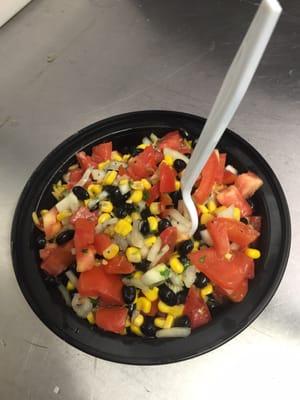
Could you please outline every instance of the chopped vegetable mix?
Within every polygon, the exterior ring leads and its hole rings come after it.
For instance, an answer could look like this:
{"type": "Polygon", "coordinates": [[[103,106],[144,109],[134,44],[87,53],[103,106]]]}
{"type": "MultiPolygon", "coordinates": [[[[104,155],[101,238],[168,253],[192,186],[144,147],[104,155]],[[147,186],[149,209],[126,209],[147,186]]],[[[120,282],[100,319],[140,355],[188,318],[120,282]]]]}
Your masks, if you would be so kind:
{"type": "Polygon", "coordinates": [[[192,143],[178,131],[171,131],[160,139],[153,133],[135,148],[122,154],[114,149],[111,142],[98,144],[92,148],[91,155],[81,151],[76,155],[76,161],[53,187],[52,193],[57,203],[49,210],[41,210],[33,213],[33,221],[39,232],[36,245],[41,259],[40,266],[46,279],[54,281],[66,302],[78,316],[106,331],[122,335],[130,335],[163,338],[188,336],[192,330],[210,322],[227,301],[238,302],[243,300],[248,290],[248,280],[254,278],[255,270],[254,261],[262,255],[254,245],[260,235],[261,217],[254,214],[255,210],[248,200],[263,184],[262,180],[252,172],[239,173],[233,166],[227,164],[227,154],[214,150],[199,176],[192,193],[199,215],[199,226],[194,236],[190,238],[191,223],[182,199],[180,181],[192,151],[192,143]]]}

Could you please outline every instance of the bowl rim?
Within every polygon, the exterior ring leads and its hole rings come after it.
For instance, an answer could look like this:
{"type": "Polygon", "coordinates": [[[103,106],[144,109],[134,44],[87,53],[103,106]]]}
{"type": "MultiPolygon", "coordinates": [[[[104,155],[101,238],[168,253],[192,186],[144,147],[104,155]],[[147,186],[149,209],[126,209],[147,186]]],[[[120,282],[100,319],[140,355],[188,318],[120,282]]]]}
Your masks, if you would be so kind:
{"type": "MultiPolygon", "coordinates": [[[[28,304],[40,320],[54,333],[63,340],[80,350],[99,358],[119,363],[138,365],[155,365],[166,364],[186,360],[206,353],[218,347],[232,339],[249,326],[265,308],[269,303],[274,295],[281,281],[285,271],[289,255],[291,242],[291,224],[287,201],[282,188],[274,172],[262,156],[244,139],[229,129],[227,128],[225,132],[251,150],[259,160],[263,167],[272,176],[272,184],[275,188],[279,197],[277,201],[281,208],[280,212],[285,223],[284,230],[285,243],[284,243],[280,267],[277,270],[276,277],[263,296],[262,300],[252,313],[248,316],[248,320],[241,326],[234,331],[234,333],[196,353],[178,357],[164,357],[150,362],[132,357],[129,359],[112,356],[108,352],[95,351],[89,346],[66,333],[58,327],[53,325],[47,316],[41,314],[40,309],[34,300],[23,278],[21,269],[18,266],[17,248],[15,239],[18,234],[18,222],[20,215],[24,212],[23,207],[24,201],[31,189],[31,182],[43,169],[56,153],[58,150],[80,138],[86,132],[98,127],[121,121],[145,116],[145,119],[155,114],[167,117],[188,118],[203,124],[206,120],[199,116],[178,111],[160,110],[146,110],[144,111],[136,111],[122,114],[118,114],[93,123],[81,129],[57,145],[39,164],[32,173],[25,185],[19,198],[15,211],[12,224],[11,235],[11,253],[15,275],[21,290],[28,304]]],[[[44,188],[49,184],[46,181],[44,188]]],[[[99,142],[102,138],[99,134],[99,142]]],[[[81,146],[83,147],[88,146],[88,144],[81,146]]],[[[40,195],[43,196],[43,190],[40,195]]]]}

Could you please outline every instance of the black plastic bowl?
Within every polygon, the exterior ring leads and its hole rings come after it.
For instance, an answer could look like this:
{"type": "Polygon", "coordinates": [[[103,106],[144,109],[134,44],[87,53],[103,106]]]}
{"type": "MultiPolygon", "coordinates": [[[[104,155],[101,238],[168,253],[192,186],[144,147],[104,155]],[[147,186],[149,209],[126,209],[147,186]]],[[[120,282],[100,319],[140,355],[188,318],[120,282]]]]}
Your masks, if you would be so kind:
{"type": "Polygon", "coordinates": [[[51,185],[56,182],[73,162],[75,153],[81,150],[89,151],[93,145],[102,141],[112,140],[115,148],[120,149],[131,144],[138,144],[142,138],[152,132],[161,135],[171,130],[181,128],[187,130],[193,137],[198,137],[205,123],[205,119],[196,116],[178,112],[162,111],[143,111],[116,116],[88,126],[66,140],[50,153],[34,172],[25,187],[18,203],[13,222],[11,241],[13,263],[16,276],[24,296],[35,313],[51,330],[64,340],[81,350],[97,357],[121,363],[136,364],[162,364],[187,359],[207,352],[225,343],[243,330],[261,313],[274,294],[282,278],[287,262],[290,245],[290,219],[287,203],[278,180],[268,165],[255,149],[244,140],[227,129],[219,144],[219,148],[228,154],[228,160],[241,171],[252,170],[263,179],[264,184],[254,197],[256,213],[262,216],[263,220],[260,246],[262,257],[256,264],[256,275],[254,280],[250,282],[249,291],[243,302],[230,305],[207,325],[196,330],[186,339],[148,339],[110,334],[90,326],[86,320],[81,320],[64,303],[57,289],[46,283],[40,274],[38,252],[33,243],[37,233],[31,219],[31,213],[36,209],[50,208],[55,202],[51,195],[51,185]]]}

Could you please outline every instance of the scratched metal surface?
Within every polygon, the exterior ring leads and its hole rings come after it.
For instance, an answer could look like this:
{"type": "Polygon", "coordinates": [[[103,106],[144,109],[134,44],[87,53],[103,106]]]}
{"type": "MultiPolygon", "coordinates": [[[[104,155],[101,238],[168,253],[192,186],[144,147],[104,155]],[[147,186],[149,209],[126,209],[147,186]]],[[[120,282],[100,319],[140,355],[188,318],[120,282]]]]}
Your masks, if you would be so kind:
{"type": "Polygon", "coordinates": [[[290,205],[293,228],[293,243],[287,271],[277,294],[262,315],[243,333],[226,345],[207,355],[179,364],[152,368],[123,366],[92,358],[64,343],[44,327],[29,308],[18,288],[12,269],[9,246],[9,235],[14,208],[22,187],[34,168],[50,150],[70,134],[89,123],[114,114],[141,109],[174,109],[207,116],[226,70],[257,7],[255,1],[187,1],[95,0],[85,1],[63,0],[36,0],[0,30],[0,180],[1,184],[0,203],[0,399],[52,399],[77,400],[114,398],[185,399],[199,395],[225,399],[237,398],[252,399],[256,396],[277,399],[286,397],[287,391],[297,393],[298,368],[300,355],[300,306],[299,297],[300,275],[300,210],[299,206],[300,130],[300,8],[298,0],[282,1],[285,11],[252,85],[230,127],[254,145],[270,163],[283,185],[290,205]]]}

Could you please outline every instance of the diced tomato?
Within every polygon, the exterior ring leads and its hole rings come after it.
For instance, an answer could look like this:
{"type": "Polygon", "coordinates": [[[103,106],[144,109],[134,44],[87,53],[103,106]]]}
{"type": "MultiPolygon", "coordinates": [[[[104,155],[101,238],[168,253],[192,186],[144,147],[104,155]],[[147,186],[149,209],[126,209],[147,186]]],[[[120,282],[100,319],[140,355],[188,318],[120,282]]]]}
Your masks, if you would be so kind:
{"type": "Polygon", "coordinates": [[[162,193],[160,197],[159,208],[160,206],[160,216],[162,217],[166,217],[168,214],[169,206],[172,206],[173,204],[173,202],[170,196],[166,193],[162,193]]]}
{"type": "Polygon", "coordinates": [[[186,300],[184,308],[184,314],[188,316],[190,320],[191,324],[191,328],[194,329],[206,324],[212,319],[209,309],[204,300],[203,300],[195,286],[191,286],[189,290],[186,300]]]}
{"type": "Polygon", "coordinates": [[[93,168],[97,167],[97,162],[93,161],[91,156],[88,156],[84,151],[80,151],[80,152],[76,154],[77,160],[80,165],[80,166],[84,171],[89,167],[93,167],[93,168]]]}
{"type": "Polygon", "coordinates": [[[241,212],[241,215],[244,217],[251,215],[253,210],[249,204],[243,197],[239,191],[236,186],[232,185],[227,188],[223,190],[217,195],[217,199],[220,204],[228,207],[232,205],[239,208],[241,212]]]}
{"type": "Polygon", "coordinates": [[[219,165],[219,155],[215,150],[211,155],[204,167],[202,171],[201,176],[200,182],[198,187],[194,193],[194,198],[197,204],[202,204],[206,201],[210,194],[213,188],[213,186],[216,181],[216,175],[218,171],[219,165]]]}
{"type": "Polygon", "coordinates": [[[92,159],[98,163],[105,162],[103,161],[111,160],[112,148],[112,142],[108,142],[106,143],[102,143],[93,147],[92,150],[92,159]]]}
{"type": "Polygon", "coordinates": [[[176,227],[168,227],[160,233],[160,237],[162,241],[162,247],[168,244],[169,248],[169,249],[167,253],[159,260],[159,262],[163,262],[167,261],[174,250],[177,240],[177,231],[176,227]]]}
{"type": "Polygon", "coordinates": [[[209,233],[212,239],[213,243],[214,246],[218,254],[218,255],[223,256],[230,251],[230,244],[226,225],[219,222],[221,218],[216,218],[212,221],[208,222],[207,227],[209,233]]]}
{"type": "Polygon", "coordinates": [[[127,317],[128,311],[126,307],[118,307],[101,307],[97,310],[96,315],[96,325],[103,330],[115,333],[120,334],[124,331],[127,317]]]}
{"type": "Polygon", "coordinates": [[[211,248],[206,249],[202,249],[190,254],[188,256],[195,267],[202,272],[216,285],[223,289],[235,289],[239,287],[244,279],[252,277],[254,273],[254,262],[242,252],[235,252],[230,260],[225,260],[227,259],[218,256],[215,249],[211,248]]]}
{"type": "Polygon", "coordinates": [[[219,155],[219,161],[218,168],[217,170],[215,180],[216,178],[216,183],[220,183],[219,184],[223,183],[224,177],[225,168],[226,162],[226,157],[227,157],[226,153],[223,153],[219,155]]]}
{"type": "Polygon", "coordinates": [[[157,156],[156,152],[151,144],[145,148],[141,153],[129,160],[129,164],[127,170],[127,174],[131,177],[136,180],[149,177],[154,173],[156,168],[157,162],[157,156]]]}
{"type": "Polygon", "coordinates": [[[78,219],[86,219],[90,221],[93,221],[95,225],[96,224],[97,218],[97,212],[93,212],[89,211],[89,209],[83,206],[81,206],[70,219],[71,224],[75,224],[78,219]]]}
{"type": "Polygon", "coordinates": [[[94,243],[96,250],[98,254],[103,255],[103,251],[107,249],[112,243],[112,241],[108,235],[103,233],[98,233],[100,234],[96,234],[95,237],[94,243]]]}
{"type": "Polygon", "coordinates": [[[263,184],[263,182],[261,178],[260,178],[255,174],[251,172],[247,172],[239,175],[237,177],[234,184],[238,189],[242,196],[247,199],[248,198],[252,196],[263,184]]]}
{"type": "Polygon", "coordinates": [[[261,216],[252,216],[248,217],[249,224],[258,232],[262,231],[261,230],[262,220],[261,216]]]}
{"type": "Polygon", "coordinates": [[[234,184],[235,181],[237,177],[238,176],[232,173],[232,172],[225,169],[224,172],[223,180],[223,184],[230,185],[230,184],[234,184]]]}
{"type": "Polygon", "coordinates": [[[124,255],[117,255],[112,259],[107,262],[108,263],[104,265],[104,269],[106,273],[113,274],[129,274],[135,271],[135,269],[132,263],[130,263],[124,255]]]}
{"type": "Polygon", "coordinates": [[[149,207],[150,205],[150,204],[158,199],[160,195],[159,184],[157,183],[158,184],[154,184],[149,191],[148,190],[149,195],[146,202],[149,207]]]}
{"type": "Polygon", "coordinates": [[[61,224],[57,219],[57,213],[58,213],[55,207],[53,207],[47,212],[42,216],[43,226],[46,238],[48,239],[52,239],[61,229],[62,225],[61,224]]]}
{"type": "Polygon", "coordinates": [[[155,316],[156,316],[159,310],[158,309],[158,300],[154,300],[156,301],[151,302],[151,308],[149,313],[144,313],[145,315],[154,317],[155,316]]]}
{"type": "Polygon", "coordinates": [[[73,188],[81,178],[84,172],[82,169],[78,168],[69,172],[69,181],[67,185],[67,186],[69,190],[73,188]]]}
{"type": "Polygon", "coordinates": [[[78,292],[83,296],[98,296],[105,304],[116,305],[123,305],[124,303],[122,294],[122,290],[123,284],[120,276],[112,274],[107,274],[102,267],[95,267],[89,271],[81,273],[78,282],[78,292]]]}
{"type": "Polygon", "coordinates": [[[41,269],[45,270],[45,271],[52,276],[56,276],[60,274],[67,269],[75,258],[71,251],[73,245],[73,241],[70,241],[64,245],[54,247],[50,245],[47,245],[42,254],[40,253],[43,260],[41,264],[41,269]]]}
{"type": "Polygon", "coordinates": [[[165,148],[169,148],[177,151],[184,154],[188,154],[192,152],[191,151],[190,147],[185,144],[183,139],[180,134],[179,131],[173,131],[168,133],[159,141],[158,146],[159,149],[162,150],[165,148]]]}
{"type": "Polygon", "coordinates": [[[241,281],[240,285],[235,288],[236,289],[220,289],[220,293],[224,295],[234,302],[241,302],[244,298],[246,295],[248,291],[248,281],[249,280],[245,279],[241,281]]]}
{"type": "Polygon", "coordinates": [[[126,168],[121,165],[119,169],[119,175],[122,176],[127,175],[127,171],[126,168]]]}
{"type": "Polygon", "coordinates": [[[172,192],[176,190],[176,172],[172,167],[168,165],[164,162],[163,161],[160,165],[159,169],[160,173],[160,184],[159,188],[161,193],[168,193],[172,192]]]}
{"type": "Polygon", "coordinates": [[[96,252],[95,247],[90,245],[84,248],[80,248],[76,249],[76,268],[78,272],[82,272],[91,270],[95,265],[95,256],[96,252]]]}
{"type": "Polygon", "coordinates": [[[81,250],[86,248],[94,243],[95,235],[95,225],[93,221],[86,219],[82,218],[78,218],[80,219],[77,219],[74,225],[75,225],[75,231],[74,240],[76,251],[81,250]]]}

